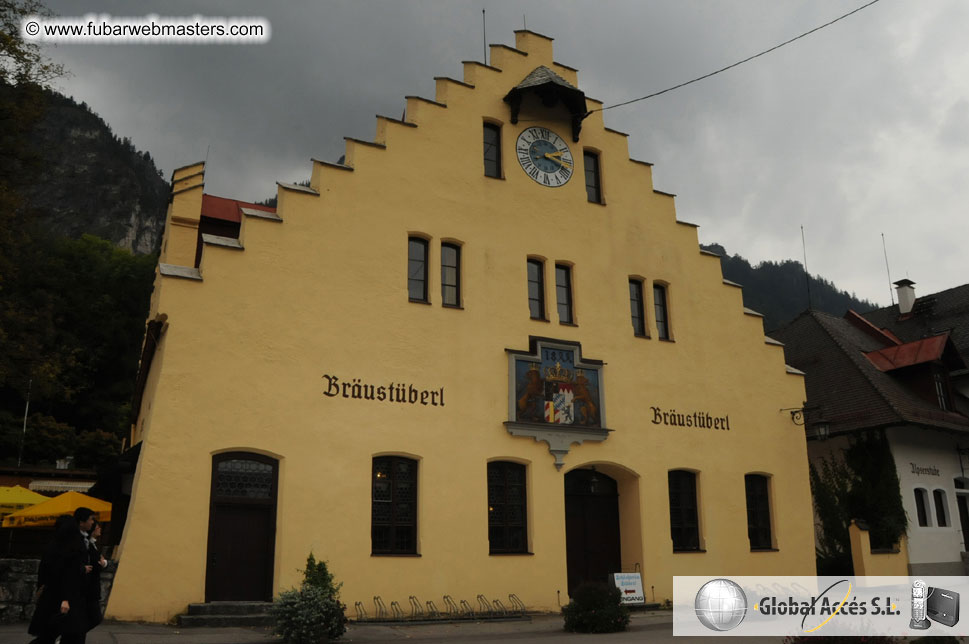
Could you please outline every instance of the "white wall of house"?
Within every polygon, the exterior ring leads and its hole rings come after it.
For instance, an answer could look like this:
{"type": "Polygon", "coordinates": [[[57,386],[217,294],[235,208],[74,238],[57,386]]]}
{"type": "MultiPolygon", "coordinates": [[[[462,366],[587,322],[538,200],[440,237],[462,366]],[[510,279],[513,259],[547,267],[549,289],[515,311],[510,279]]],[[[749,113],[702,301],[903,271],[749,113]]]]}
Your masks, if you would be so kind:
{"type": "MultiPolygon", "coordinates": [[[[903,504],[908,517],[908,528],[910,567],[912,574],[959,575],[964,574],[961,556],[964,546],[964,538],[959,515],[955,478],[969,476],[969,468],[965,473],[960,466],[959,436],[920,427],[910,426],[889,429],[887,434],[896,464],[903,504]],[[921,526],[917,511],[916,489],[925,489],[927,526],[921,526]],[[936,490],[940,490],[944,498],[944,518],[940,519],[935,496],[936,490]]],[[[969,437],[964,437],[960,446],[969,447],[969,437]]]]}

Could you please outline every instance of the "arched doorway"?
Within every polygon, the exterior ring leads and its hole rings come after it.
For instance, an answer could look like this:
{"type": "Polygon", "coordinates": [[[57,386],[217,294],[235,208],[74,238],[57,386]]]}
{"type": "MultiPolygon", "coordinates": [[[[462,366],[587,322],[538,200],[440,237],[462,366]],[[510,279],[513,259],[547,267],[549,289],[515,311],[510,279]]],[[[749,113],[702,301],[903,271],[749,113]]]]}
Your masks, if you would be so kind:
{"type": "Polygon", "coordinates": [[[247,452],[233,452],[214,455],[213,462],[206,572],[206,602],[219,601],[272,601],[278,471],[278,463],[274,458],[247,452]]]}
{"type": "Polygon", "coordinates": [[[568,472],[565,476],[565,502],[567,570],[569,595],[584,582],[608,583],[610,574],[621,571],[621,557],[618,488],[616,480],[594,469],[581,469],[568,472]]]}

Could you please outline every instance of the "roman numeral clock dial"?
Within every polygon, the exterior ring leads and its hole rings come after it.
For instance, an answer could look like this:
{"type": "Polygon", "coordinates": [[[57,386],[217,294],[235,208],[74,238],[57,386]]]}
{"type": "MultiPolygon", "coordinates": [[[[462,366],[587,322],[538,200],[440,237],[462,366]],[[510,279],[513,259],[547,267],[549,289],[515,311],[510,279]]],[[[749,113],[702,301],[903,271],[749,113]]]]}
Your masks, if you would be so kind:
{"type": "Polygon", "coordinates": [[[525,173],[538,183],[550,187],[559,187],[568,182],[574,171],[574,164],[571,152],[563,139],[549,129],[541,127],[529,127],[521,132],[516,142],[516,155],[525,173]]]}

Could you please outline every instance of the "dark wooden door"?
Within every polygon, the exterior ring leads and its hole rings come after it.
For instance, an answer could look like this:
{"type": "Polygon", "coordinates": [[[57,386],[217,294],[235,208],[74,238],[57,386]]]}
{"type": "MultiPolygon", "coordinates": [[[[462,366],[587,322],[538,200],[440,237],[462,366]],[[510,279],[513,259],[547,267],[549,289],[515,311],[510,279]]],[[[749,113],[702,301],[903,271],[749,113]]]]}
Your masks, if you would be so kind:
{"type": "Polygon", "coordinates": [[[278,467],[275,460],[261,455],[246,453],[231,453],[214,456],[208,539],[206,578],[206,601],[272,601],[278,467]]]}
{"type": "Polygon", "coordinates": [[[620,534],[617,483],[614,479],[594,470],[576,470],[565,474],[566,536],[568,591],[571,595],[575,588],[585,582],[609,583],[611,573],[621,572],[620,534]]]}

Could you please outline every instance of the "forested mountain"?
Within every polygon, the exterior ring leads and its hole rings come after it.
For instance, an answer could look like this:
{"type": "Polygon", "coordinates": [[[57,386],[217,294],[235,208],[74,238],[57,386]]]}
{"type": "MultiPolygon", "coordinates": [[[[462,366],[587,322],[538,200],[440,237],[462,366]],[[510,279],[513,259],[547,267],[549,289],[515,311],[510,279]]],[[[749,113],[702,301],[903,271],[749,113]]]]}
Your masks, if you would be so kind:
{"type": "Polygon", "coordinates": [[[784,325],[806,309],[810,308],[841,316],[849,309],[862,313],[879,307],[876,303],[858,299],[851,294],[838,289],[833,283],[818,276],[810,276],[810,306],[808,298],[808,284],[802,264],[791,259],[780,262],[761,262],[754,267],[741,255],[730,255],[719,243],[700,247],[720,256],[723,278],[743,285],[744,306],[765,315],[765,331],[771,331],[784,325]]]}
{"type": "MultiPolygon", "coordinates": [[[[148,152],[137,152],[129,138],[116,136],[107,124],[84,104],[50,90],[19,87],[0,83],[0,102],[30,101],[33,111],[32,118],[23,132],[18,133],[29,158],[16,160],[9,178],[21,201],[20,215],[54,235],[78,238],[83,234],[91,234],[111,241],[121,247],[140,254],[152,253],[159,247],[164,224],[169,188],[148,152]]],[[[0,125],[5,130],[15,123],[6,118],[0,125]]]]}
{"type": "Polygon", "coordinates": [[[28,81],[11,86],[0,81],[0,350],[0,464],[16,464],[22,455],[24,465],[52,464],[55,459],[73,455],[78,466],[93,467],[109,461],[118,454],[129,423],[131,401],[154,270],[167,201],[167,186],[148,154],[136,151],[128,140],[116,137],[104,122],[85,107],[28,81]],[[151,253],[134,255],[129,249],[151,253]]]}

